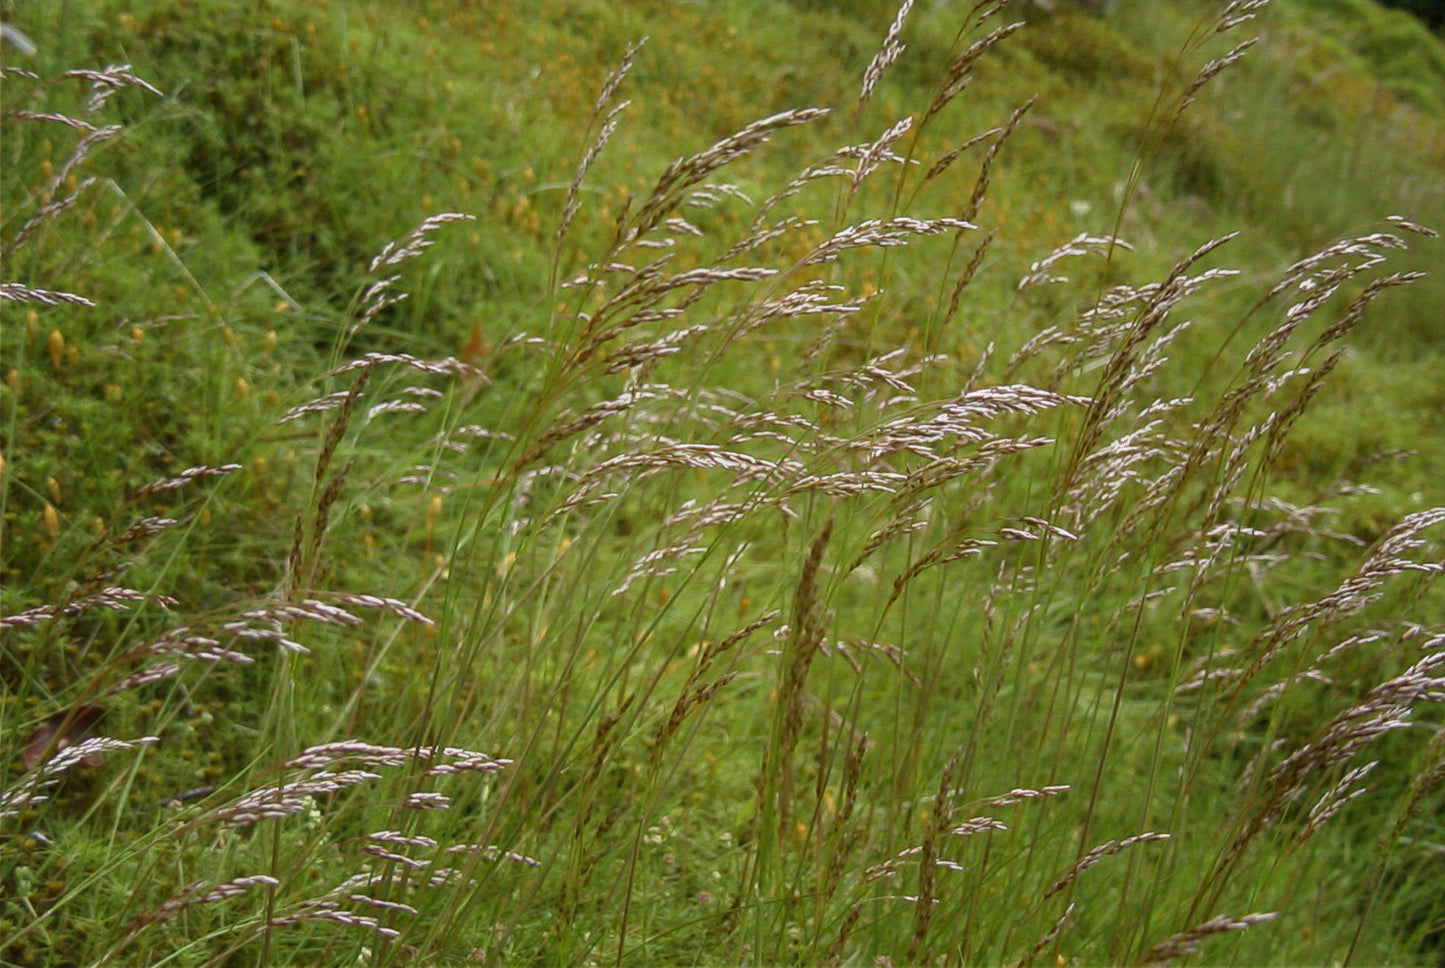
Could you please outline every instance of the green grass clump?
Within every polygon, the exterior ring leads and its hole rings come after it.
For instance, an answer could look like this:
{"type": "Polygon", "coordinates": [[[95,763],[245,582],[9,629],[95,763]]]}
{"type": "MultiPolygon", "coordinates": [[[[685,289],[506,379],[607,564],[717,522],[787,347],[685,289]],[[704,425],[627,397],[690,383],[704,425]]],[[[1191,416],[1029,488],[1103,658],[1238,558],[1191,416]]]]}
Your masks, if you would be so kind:
{"type": "Polygon", "coordinates": [[[75,17],[22,24],[42,53],[5,77],[3,532],[0,959],[20,965],[793,964],[1225,963],[1424,963],[1439,946],[1438,855],[1445,649],[1438,469],[1437,319],[1405,297],[1439,285],[1413,268],[1438,258],[1426,165],[1436,127],[1383,161],[1329,146],[1370,122],[1310,91],[1373,82],[1300,67],[1329,50],[1296,22],[1234,64],[1251,5],[1151,5],[1148,18],[1063,10],[1016,30],[1003,3],[923,10],[777,4],[750,26],[750,4],[297,3],[219,4],[204,25],[186,3],[87,5],[75,17]],[[132,66],[67,74],[76,51],[125,51],[132,66]],[[1320,188],[1363,178],[1348,206],[1320,188]],[[1288,123],[1245,107],[1289,103],[1288,123]]]}

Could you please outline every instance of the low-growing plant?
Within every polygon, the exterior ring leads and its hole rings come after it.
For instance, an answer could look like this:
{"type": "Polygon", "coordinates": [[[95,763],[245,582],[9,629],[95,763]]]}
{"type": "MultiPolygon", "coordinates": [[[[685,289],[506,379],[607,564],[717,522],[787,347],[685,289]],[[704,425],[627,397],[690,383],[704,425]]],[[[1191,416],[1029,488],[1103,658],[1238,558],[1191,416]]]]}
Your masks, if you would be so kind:
{"type": "MultiPolygon", "coordinates": [[[[238,451],[131,488],[99,524],[68,519],[16,434],[42,420],[33,371],[63,367],[66,347],[40,343],[40,313],[92,301],[49,280],[84,278],[51,256],[63,217],[93,188],[72,175],[103,128],[84,117],[6,104],[6,127],[57,124],[80,131],[77,150],[5,234],[7,339],[5,547],[26,549],[26,582],[7,592],[4,633],[3,959],[21,964],[885,964],[1176,963],[1200,951],[1233,962],[1376,962],[1418,953],[1442,914],[1422,876],[1444,776],[1445,625],[1436,594],[1445,508],[1410,509],[1369,537],[1329,529],[1330,514],[1365,485],[1341,479],[1304,501],[1279,497],[1281,457],[1374,303],[1418,278],[1389,260],[1434,232],[1391,213],[1258,282],[1227,267],[1233,235],[1188,243],[1162,279],[1134,279],[1126,238],[1085,234],[1039,256],[1004,301],[974,298],[1002,225],[988,207],[991,182],[1032,106],[1006,111],[984,133],[933,147],[978,69],[1016,30],[1002,1],[964,10],[946,76],[912,115],[881,120],[869,106],[902,50],[913,4],[900,6],[850,105],[773,112],[667,166],[647,192],[625,199],[580,262],[573,239],[592,169],[636,110],[623,96],[639,45],[602,84],[573,179],[560,195],[547,299],[527,327],[440,359],[358,341],[404,301],[403,271],[469,215],[436,214],[372,258],[320,376],[245,396],[269,422],[238,451]],[[848,111],[856,126],[847,143],[762,193],[729,180],[754,157],[848,111]],[[1218,289],[1250,287],[1247,308],[1218,319],[1218,289]]],[[[1264,4],[1234,0],[1202,26],[1180,56],[1190,76],[1150,121],[1160,138],[1246,46],[1229,42],[1264,4]]],[[[74,74],[102,91],[148,85],[128,67],[74,74]]],[[[48,82],[8,68],[5,84],[48,82]]]]}

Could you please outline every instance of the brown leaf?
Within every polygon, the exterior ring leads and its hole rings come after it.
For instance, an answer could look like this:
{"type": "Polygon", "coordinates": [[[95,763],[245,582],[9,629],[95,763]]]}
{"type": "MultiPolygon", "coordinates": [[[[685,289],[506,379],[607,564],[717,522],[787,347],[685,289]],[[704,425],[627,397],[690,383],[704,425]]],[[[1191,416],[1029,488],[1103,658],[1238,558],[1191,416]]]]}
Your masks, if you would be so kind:
{"type": "MultiPolygon", "coordinates": [[[[31,769],[63,750],[92,737],[94,728],[105,712],[100,706],[82,705],[52,715],[34,729],[28,737],[22,755],[22,761],[26,770],[31,769]]],[[[87,756],[80,761],[84,766],[92,767],[99,766],[100,756],[87,756]]]]}

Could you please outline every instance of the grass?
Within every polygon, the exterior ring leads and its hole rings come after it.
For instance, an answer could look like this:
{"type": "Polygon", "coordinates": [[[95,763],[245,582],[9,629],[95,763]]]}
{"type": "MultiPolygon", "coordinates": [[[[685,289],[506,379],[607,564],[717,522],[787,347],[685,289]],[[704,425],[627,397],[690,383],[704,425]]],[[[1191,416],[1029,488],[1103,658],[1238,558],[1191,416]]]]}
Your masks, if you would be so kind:
{"type": "Polygon", "coordinates": [[[1297,52],[1321,50],[1290,6],[1239,64],[1219,63],[1258,22],[1231,22],[1255,4],[1097,20],[1071,10],[1013,33],[997,3],[899,13],[782,6],[748,26],[749,5],[663,6],[220,4],[205,33],[183,5],[85,5],[22,25],[41,53],[5,79],[4,513],[2,960],[19,964],[584,964],[1425,963],[1437,954],[1442,678],[1437,407],[1432,233],[1439,121],[1358,73],[1304,72],[1297,52]],[[1367,91],[1412,130],[1332,107],[1323,84],[1367,91]],[[117,48],[134,66],[63,77],[76,50],[117,48]],[[1298,104],[1275,138],[1257,101],[1298,104]],[[1395,152],[1355,152],[1350,138],[1394,137],[1395,152]],[[1318,187],[1360,184],[1354,210],[1318,187]],[[1088,104],[1066,97],[1104,76],[1088,104]]]}

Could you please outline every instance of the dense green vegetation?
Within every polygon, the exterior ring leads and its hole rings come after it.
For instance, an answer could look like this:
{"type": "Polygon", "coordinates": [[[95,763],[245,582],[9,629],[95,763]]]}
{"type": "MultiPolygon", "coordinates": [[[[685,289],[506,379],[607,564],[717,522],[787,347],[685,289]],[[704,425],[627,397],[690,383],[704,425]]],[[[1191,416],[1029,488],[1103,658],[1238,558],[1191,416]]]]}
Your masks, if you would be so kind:
{"type": "Polygon", "coordinates": [[[1445,609],[1439,591],[1445,432],[1443,228],[1445,215],[1445,50],[1417,21],[1361,0],[1215,4],[1121,0],[1099,15],[1071,4],[921,4],[901,22],[902,55],[885,62],[896,6],[881,2],[382,0],[91,0],[7,9],[38,53],[5,52],[0,160],[0,455],[0,962],[22,965],[1178,963],[1438,963],[1442,943],[1445,609]]]}
{"type": "Polygon", "coordinates": [[[1438,32],[1445,29],[1445,4],[1437,0],[1383,0],[1384,5],[1391,8],[1407,11],[1438,32]]]}

